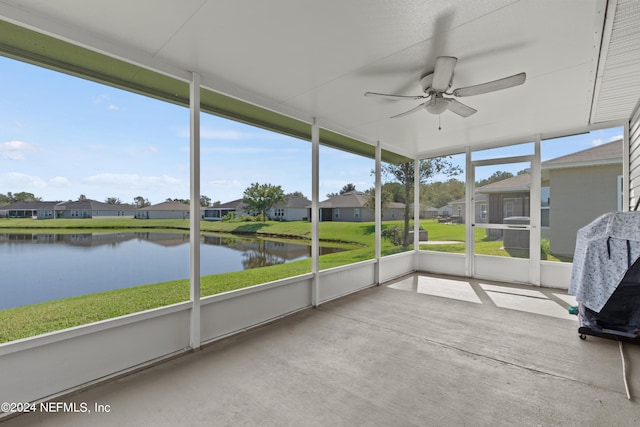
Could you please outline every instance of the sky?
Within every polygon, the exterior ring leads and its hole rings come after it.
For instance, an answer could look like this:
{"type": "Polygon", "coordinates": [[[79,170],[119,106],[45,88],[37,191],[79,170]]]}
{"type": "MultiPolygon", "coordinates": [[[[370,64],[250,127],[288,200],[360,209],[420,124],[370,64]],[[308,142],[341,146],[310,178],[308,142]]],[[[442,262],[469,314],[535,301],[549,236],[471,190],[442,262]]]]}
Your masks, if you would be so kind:
{"type": "MultiPolygon", "coordinates": [[[[155,205],[169,198],[189,199],[189,111],[185,108],[6,58],[0,56],[0,194],[28,192],[45,200],[77,200],[80,194],[100,202],[114,196],[124,203],[132,203],[135,197],[142,196],[155,205]]],[[[285,193],[299,191],[311,199],[311,146],[308,142],[203,113],[201,117],[201,193],[214,201],[228,202],[242,197],[244,190],[254,182],[280,185],[285,193]]],[[[326,147],[320,147],[320,200],[327,194],[338,192],[346,184],[353,183],[359,191],[374,187],[373,160],[326,147]]],[[[585,149],[622,136],[622,128],[616,128],[568,138],[561,141],[545,141],[542,145],[542,160],[585,149]]],[[[523,154],[522,149],[509,147],[509,155],[523,154]]],[[[464,156],[454,156],[453,161],[464,167],[464,156]]]]}

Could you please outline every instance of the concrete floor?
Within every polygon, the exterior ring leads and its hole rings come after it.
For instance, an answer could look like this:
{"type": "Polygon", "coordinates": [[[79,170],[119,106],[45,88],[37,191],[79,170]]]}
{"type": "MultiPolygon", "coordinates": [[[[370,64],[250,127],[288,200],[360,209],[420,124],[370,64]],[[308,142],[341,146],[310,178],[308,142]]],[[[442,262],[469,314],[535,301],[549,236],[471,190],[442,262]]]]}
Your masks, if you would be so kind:
{"type": "Polygon", "coordinates": [[[640,346],[624,345],[627,376],[633,400],[626,399],[618,342],[590,337],[584,342],[577,337],[577,318],[567,314],[567,306],[574,301],[562,291],[430,275],[414,275],[380,287],[371,288],[213,344],[201,350],[68,397],[65,402],[86,403],[93,413],[28,414],[7,420],[1,427],[38,425],[49,426],[200,426],[501,426],[640,426],[640,346]],[[95,405],[109,405],[109,413],[95,413],[95,405]]]}

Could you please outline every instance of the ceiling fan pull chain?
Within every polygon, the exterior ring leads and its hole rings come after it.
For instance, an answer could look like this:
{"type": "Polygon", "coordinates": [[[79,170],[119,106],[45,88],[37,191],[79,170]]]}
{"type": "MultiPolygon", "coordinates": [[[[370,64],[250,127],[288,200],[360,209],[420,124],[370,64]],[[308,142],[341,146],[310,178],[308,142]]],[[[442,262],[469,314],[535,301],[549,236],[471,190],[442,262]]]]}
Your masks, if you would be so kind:
{"type": "Polygon", "coordinates": [[[440,115],[439,113],[438,118],[439,123],[438,130],[441,131],[441,114],[440,115]]]}

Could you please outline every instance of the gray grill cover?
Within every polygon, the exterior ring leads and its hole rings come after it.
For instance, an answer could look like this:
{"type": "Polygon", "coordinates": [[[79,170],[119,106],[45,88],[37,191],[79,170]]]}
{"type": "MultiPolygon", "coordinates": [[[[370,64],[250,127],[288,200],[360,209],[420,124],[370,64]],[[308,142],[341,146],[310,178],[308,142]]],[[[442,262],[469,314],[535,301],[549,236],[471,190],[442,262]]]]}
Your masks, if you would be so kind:
{"type": "Polygon", "coordinates": [[[591,223],[578,231],[569,293],[576,296],[576,300],[595,312],[599,312],[609,299],[619,284],[625,273],[632,263],[640,257],[640,211],[632,212],[613,212],[602,215],[591,223]]]}

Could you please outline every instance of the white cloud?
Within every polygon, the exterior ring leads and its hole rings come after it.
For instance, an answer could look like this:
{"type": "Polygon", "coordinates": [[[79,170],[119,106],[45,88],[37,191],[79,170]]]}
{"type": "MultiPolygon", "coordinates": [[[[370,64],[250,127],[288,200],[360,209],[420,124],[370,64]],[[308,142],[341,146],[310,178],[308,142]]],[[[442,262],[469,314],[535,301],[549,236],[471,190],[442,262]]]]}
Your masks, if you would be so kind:
{"type": "Polygon", "coordinates": [[[142,189],[166,187],[174,187],[182,184],[182,180],[167,175],[151,176],[143,176],[136,174],[125,174],[103,173],[84,178],[82,181],[87,184],[103,187],[112,187],[115,189],[121,188],[136,189],[142,189]]]}
{"type": "Polygon", "coordinates": [[[591,141],[592,145],[594,146],[598,146],[607,143],[622,139],[624,135],[620,134],[619,134],[608,137],[605,141],[601,138],[596,138],[591,141]]]}
{"type": "Polygon", "coordinates": [[[240,188],[243,184],[238,180],[210,180],[212,181],[208,181],[208,184],[213,187],[218,188],[240,188]]]}
{"type": "Polygon", "coordinates": [[[152,145],[142,148],[132,148],[129,152],[133,155],[142,155],[159,153],[160,151],[157,147],[152,145]]]}
{"type": "Polygon", "coordinates": [[[108,96],[103,94],[95,96],[92,99],[92,103],[95,104],[100,104],[105,101],[108,100],[108,96]]]}
{"type": "MultiPolygon", "coordinates": [[[[110,97],[104,94],[99,94],[101,95],[94,96],[92,99],[92,103],[95,105],[103,105],[103,104],[108,102],[110,97]]],[[[109,103],[106,108],[110,110],[120,110],[118,109],[120,108],[113,104],[109,103]]]]}
{"type": "Polygon", "coordinates": [[[29,191],[46,187],[46,183],[44,180],[37,176],[28,175],[23,173],[9,172],[0,174],[0,187],[12,189],[13,192],[25,191],[29,191]]]}
{"type": "Polygon", "coordinates": [[[35,145],[27,142],[21,141],[10,141],[6,142],[0,143],[0,152],[2,155],[2,157],[12,160],[21,160],[25,158],[25,153],[31,151],[35,151],[35,145]]]}
{"type": "Polygon", "coordinates": [[[237,140],[248,139],[250,138],[249,134],[238,131],[232,130],[205,129],[204,129],[201,129],[200,135],[201,139],[218,140],[237,140]]]}
{"type": "Polygon", "coordinates": [[[49,179],[49,184],[54,187],[67,187],[71,185],[71,181],[65,177],[56,177],[49,179]]]}
{"type": "Polygon", "coordinates": [[[202,147],[201,150],[204,153],[214,153],[237,154],[246,154],[269,153],[274,151],[270,149],[263,147],[238,147],[229,146],[225,147],[202,147]]]}

